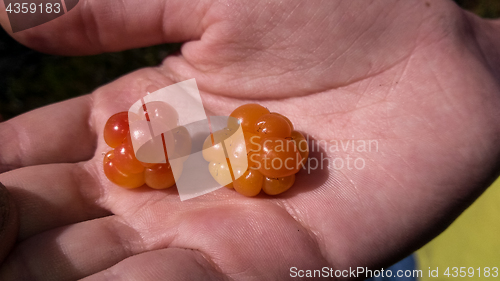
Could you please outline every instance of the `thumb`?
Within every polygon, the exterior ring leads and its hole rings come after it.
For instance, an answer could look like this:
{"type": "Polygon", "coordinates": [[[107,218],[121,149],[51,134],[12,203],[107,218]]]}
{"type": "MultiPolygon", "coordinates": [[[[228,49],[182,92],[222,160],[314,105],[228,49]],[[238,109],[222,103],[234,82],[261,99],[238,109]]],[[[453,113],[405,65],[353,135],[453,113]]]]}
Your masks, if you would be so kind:
{"type": "Polygon", "coordinates": [[[204,28],[202,20],[211,6],[211,0],[190,1],[180,0],[155,0],[147,1],[125,0],[120,1],[108,0],[82,0],[72,9],[62,16],[40,25],[17,33],[12,33],[6,9],[2,1],[0,1],[0,23],[6,31],[18,41],[29,47],[42,52],[61,55],[86,55],[118,51],[164,43],[189,41],[200,38],[204,28]]]}
{"type": "Polygon", "coordinates": [[[0,263],[2,263],[14,244],[17,236],[18,228],[19,222],[18,224],[17,210],[15,204],[10,196],[8,191],[4,185],[0,183],[0,263]]]}

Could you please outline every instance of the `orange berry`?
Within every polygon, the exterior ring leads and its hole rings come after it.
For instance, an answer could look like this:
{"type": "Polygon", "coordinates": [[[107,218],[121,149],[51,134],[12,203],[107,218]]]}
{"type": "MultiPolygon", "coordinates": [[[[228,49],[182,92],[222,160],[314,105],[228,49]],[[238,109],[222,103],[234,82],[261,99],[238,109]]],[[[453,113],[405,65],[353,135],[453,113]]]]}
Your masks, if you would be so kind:
{"type": "Polygon", "coordinates": [[[136,159],[134,151],[132,146],[129,140],[125,139],[125,141],[114,149],[114,162],[118,169],[125,173],[139,173],[143,172],[145,167],[140,161],[136,159]]]}
{"type": "Polygon", "coordinates": [[[230,137],[234,133],[230,131],[225,129],[221,129],[223,130],[216,131],[208,136],[207,137],[204,142],[203,147],[202,155],[206,161],[215,162],[225,161],[226,157],[223,147],[222,142],[230,137]]]}
{"type": "Polygon", "coordinates": [[[145,183],[144,178],[144,173],[125,173],[119,170],[114,163],[115,158],[113,149],[106,154],[104,158],[103,165],[104,172],[107,178],[112,182],[120,186],[131,189],[132,188],[136,188],[141,186],[145,183]]]}
{"type": "Polygon", "coordinates": [[[233,186],[236,191],[241,194],[250,197],[255,196],[261,192],[264,177],[259,171],[252,169],[248,169],[242,176],[238,178],[233,182],[233,186]]]}
{"type": "MultiPolygon", "coordinates": [[[[258,118],[265,114],[269,114],[270,113],[268,109],[260,105],[256,104],[246,104],[237,108],[232,112],[230,116],[236,118],[239,122],[243,130],[244,131],[252,133],[257,133],[254,127],[256,122],[258,118]]],[[[229,127],[232,127],[231,121],[227,123],[229,127]]]]}
{"type": "Polygon", "coordinates": [[[261,137],[279,137],[286,138],[291,136],[292,130],[287,120],[285,120],[282,116],[275,114],[265,114],[258,118],[254,126],[254,130],[258,132],[261,137]]]}
{"type": "Polygon", "coordinates": [[[275,195],[280,194],[284,192],[290,188],[294,183],[295,181],[295,174],[286,177],[274,178],[265,177],[265,178],[262,185],[262,189],[266,194],[271,195],[275,195]]]}
{"type": "Polygon", "coordinates": [[[262,140],[261,143],[262,148],[260,152],[260,164],[259,170],[264,176],[273,178],[284,177],[297,173],[301,166],[301,156],[294,142],[291,140],[275,137],[271,137],[262,140]]]}
{"type": "Polygon", "coordinates": [[[232,142],[229,147],[226,147],[228,151],[229,157],[234,164],[234,165],[238,165],[243,166],[244,164],[244,158],[249,164],[250,160],[249,155],[258,151],[260,140],[261,139],[259,135],[250,133],[244,132],[244,139],[237,142],[232,142]]]}
{"type": "Polygon", "coordinates": [[[170,187],[175,184],[175,180],[170,164],[161,163],[149,168],[146,168],[144,172],[145,181],[148,186],[155,189],[165,189],[170,187]]]}
{"type": "Polygon", "coordinates": [[[111,116],[107,121],[105,125],[103,134],[105,142],[111,147],[114,148],[121,144],[124,139],[126,138],[129,133],[128,112],[121,112],[111,116]]]}

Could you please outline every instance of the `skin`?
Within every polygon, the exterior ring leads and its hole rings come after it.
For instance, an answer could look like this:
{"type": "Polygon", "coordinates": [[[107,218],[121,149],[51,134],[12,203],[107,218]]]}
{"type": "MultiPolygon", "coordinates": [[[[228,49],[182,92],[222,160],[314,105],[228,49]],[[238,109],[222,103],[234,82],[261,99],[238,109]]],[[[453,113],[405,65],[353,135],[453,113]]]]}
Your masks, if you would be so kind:
{"type": "MultiPolygon", "coordinates": [[[[321,269],[324,265],[341,270],[359,266],[377,267],[386,266],[421,246],[439,233],[477,197],[498,174],[500,154],[500,48],[500,22],[483,20],[461,10],[450,1],[264,1],[187,1],[175,0],[142,2],[87,0],[59,19],[13,35],[19,42],[43,52],[67,55],[85,55],[120,50],[166,42],[186,41],[180,54],[166,58],[162,66],[138,70],[96,90],[90,95],[41,108],[0,124],[0,180],[8,189],[19,210],[19,231],[14,249],[0,267],[0,280],[51,280],[83,278],[87,280],[197,280],[202,279],[269,280],[286,279],[292,266],[302,269],[321,269]],[[125,110],[145,93],[190,78],[196,78],[207,111],[216,115],[228,115],[236,106],[250,102],[257,102],[290,118],[296,129],[316,140],[378,140],[378,152],[332,152],[329,147],[309,157],[365,158],[366,168],[319,169],[308,174],[303,170],[291,189],[279,197],[246,198],[226,188],[181,203],[175,189],[162,191],[146,189],[126,190],[113,185],[105,177],[101,169],[103,153],[109,150],[103,140],[102,131],[107,118],[116,112],[125,110]]],[[[5,12],[1,13],[1,24],[9,31],[5,12]]]]}

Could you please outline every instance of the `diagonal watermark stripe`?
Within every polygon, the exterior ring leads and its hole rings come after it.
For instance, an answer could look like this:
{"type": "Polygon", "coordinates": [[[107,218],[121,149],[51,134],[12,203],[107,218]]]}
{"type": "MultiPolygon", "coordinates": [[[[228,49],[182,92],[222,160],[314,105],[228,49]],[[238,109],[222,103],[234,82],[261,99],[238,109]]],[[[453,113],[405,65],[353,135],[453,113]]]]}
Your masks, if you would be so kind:
{"type": "Polygon", "coordinates": [[[248,167],[247,159],[234,159],[228,152],[228,147],[233,143],[244,141],[244,137],[241,125],[231,131],[226,128],[230,117],[226,116],[213,116],[207,118],[195,80],[191,79],[158,90],[145,96],[132,105],[129,110],[129,123],[133,148],[138,160],[147,163],[170,163],[179,194],[181,200],[187,200],[213,191],[236,180],[248,167]],[[203,147],[204,140],[210,137],[212,146],[220,144],[222,149],[216,158],[222,159],[218,166],[228,166],[230,177],[224,178],[215,178],[209,171],[209,164],[203,157],[203,149],[211,149],[203,147]],[[214,137],[214,132],[224,129],[228,131],[222,136],[214,137]]]}

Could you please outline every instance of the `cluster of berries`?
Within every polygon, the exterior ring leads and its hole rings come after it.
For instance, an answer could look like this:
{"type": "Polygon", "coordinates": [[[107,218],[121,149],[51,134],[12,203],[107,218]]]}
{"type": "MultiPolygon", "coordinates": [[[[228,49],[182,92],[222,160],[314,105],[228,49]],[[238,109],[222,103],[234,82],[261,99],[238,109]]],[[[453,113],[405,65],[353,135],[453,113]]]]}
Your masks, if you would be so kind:
{"type": "Polygon", "coordinates": [[[308,157],[309,152],[307,142],[301,133],[294,130],[293,125],[288,118],[278,113],[271,112],[266,108],[257,104],[246,104],[237,108],[232,112],[227,127],[208,136],[204,143],[203,156],[209,163],[209,170],[215,180],[222,184],[228,182],[232,182],[225,187],[233,188],[238,192],[246,196],[255,196],[262,191],[269,195],[277,195],[289,189],[295,183],[295,175],[300,169],[308,157]],[[228,139],[238,127],[238,123],[241,127],[244,135],[244,139],[238,139],[225,145],[230,162],[225,159],[222,145],[220,140],[228,139]],[[245,160],[248,165],[243,165],[245,160]]]}
{"type": "MultiPolygon", "coordinates": [[[[216,181],[246,196],[255,196],[262,191],[269,195],[277,195],[289,189],[295,183],[295,175],[300,169],[308,157],[309,151],[307,142],[302,134],[294,130],[293,125],[289,119],[281,114],[272,112],[258,104],[246,104],[235,109],[231,114],[227,127],[208,136],[203,144],[203,156],[209,163],[209,171],[216,181]],[[244,138],[234,139],[229,138],[241,126],[244,138]],[[223,147],[222,142],[230,139],[230,145],[223,147]],[[227,161],[229,156],[233,161],[227,161]],[[244,160],[246,164],[242,166],[244,160]]],[[[104,171],[109,180],[118,185],[128,188],[135,188],[145,184],[152,188],[163,189],[174,185],[175,181],[171,165],[167,163],[146,163],[139,161],[136,157],[132,146],[128,118],[128,112],[120,112],[110,117],[105,126],[104,133],[105,142],[113,149],[106,154],[103,161],[104,171]]]]}

